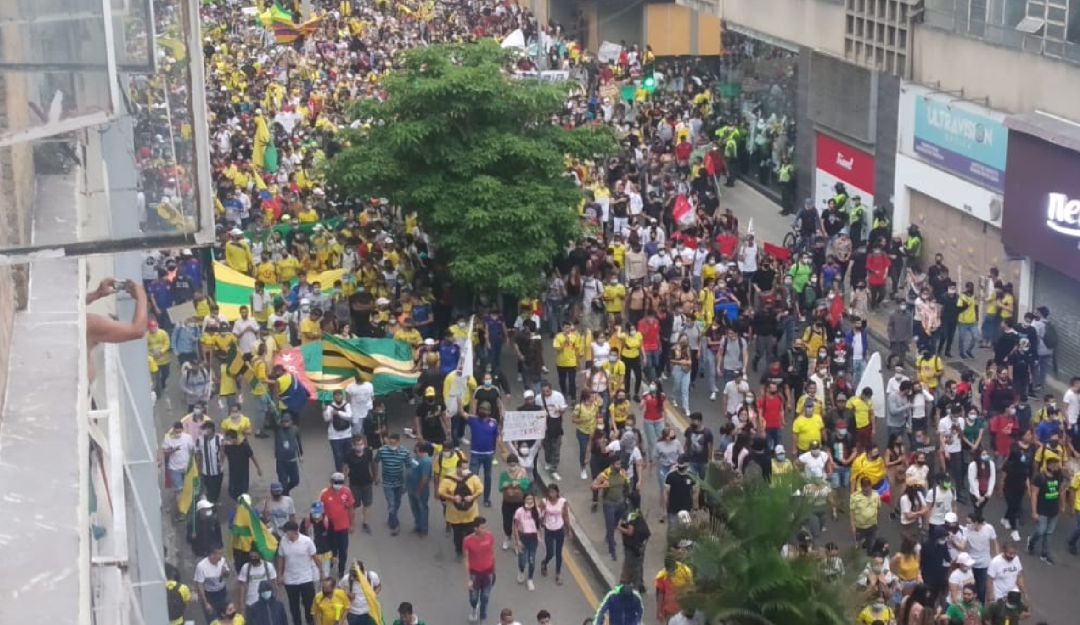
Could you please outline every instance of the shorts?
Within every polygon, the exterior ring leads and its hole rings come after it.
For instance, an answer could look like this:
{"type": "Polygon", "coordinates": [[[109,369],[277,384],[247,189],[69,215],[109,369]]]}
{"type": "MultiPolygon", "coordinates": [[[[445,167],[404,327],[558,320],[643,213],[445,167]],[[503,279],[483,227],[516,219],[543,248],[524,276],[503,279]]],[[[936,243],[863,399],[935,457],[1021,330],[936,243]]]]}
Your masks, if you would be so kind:
{"type": "Polygon", "coordinates": [[[350,489],[353,495],[356,505],[366,508],[371,508],[373,501],[373,487],[370,483],[366,485],[350,485],[350,489]]]}
{"type": "Polygon", "coordinates": [[[183,489],[185,473],[185,470],[177,470],[167,469],[167,472],[171,489],[175,492],[179,492],[183,489]]]}

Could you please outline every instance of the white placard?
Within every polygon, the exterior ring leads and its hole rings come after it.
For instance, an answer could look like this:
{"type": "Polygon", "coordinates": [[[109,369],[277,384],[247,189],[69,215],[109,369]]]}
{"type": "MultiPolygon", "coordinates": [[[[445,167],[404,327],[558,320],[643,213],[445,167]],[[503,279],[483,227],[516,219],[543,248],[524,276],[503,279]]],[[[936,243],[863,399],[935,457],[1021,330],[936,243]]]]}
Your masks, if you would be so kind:
{"type": "Polygon", "coordinates": [[[546,427],[546,415],[544,411],[508,411],[503,414],[502,435],[502,440],[507,441],[537,440],[544,438],[546,427]]]}
{"type": "Polygon", "coordinates": [[[604,40],[599,47],[597,54],[597,59],[602,62],[607,63],[617,62],[622,51],[622,45],[604,40]]]}

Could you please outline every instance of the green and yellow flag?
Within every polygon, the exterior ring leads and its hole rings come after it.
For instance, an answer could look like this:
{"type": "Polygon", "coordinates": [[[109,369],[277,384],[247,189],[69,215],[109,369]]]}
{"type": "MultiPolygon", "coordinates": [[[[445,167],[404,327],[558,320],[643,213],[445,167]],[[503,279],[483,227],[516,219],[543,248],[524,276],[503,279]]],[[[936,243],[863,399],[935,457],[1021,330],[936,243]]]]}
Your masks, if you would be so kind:
{"type": "MultiPolygon", "coordinates": [[[[234,321],[239,318],[239,306],[249,305],[251,296],[254,291],[254,278],[234,270],[221,262],[214,262],[215,296],[216,301],[219,306],[221,315],[228,321],[234,321]]],[[[309,272],[308,277],[309,283],[317,281],[329,289],[336,281],[342,279],[343,270],[337,269],[320,272],[309,272]]],[[[280,294],[280,285],[266,285],[266,292],[273,296],[280,294]]]]}
{"type": "Polygon", "coordinates": [[[376,625],[385,625],[378,597],[366,575],[360,568],[359,564],[354,564],[353,574],[359,585],[366,601],[369,611],[369,615],[376,625]]]}
{"type": "Polygon", "coordinates": [[[198,468],[194,453],[189,457],[189,463],[184,475],[184,479],[180,497],[178,501],[178,510],[181,515],[186,515],[192,510],[201,490],[201,483],[198,468]]]}
{"type": "Polygon", "coordinates": [[[310,376],[320,390],[321,400],[324,381],[328,385],[335,379],[347,382],[354,376],[373,383],[375,395],[384,395],[411,388],[417,383],[419,372],[415,370],[412,358],[412,348],[406,343],[390,338],[377,339],[372,338],[343,339],[324,333],[322,344],[323,353],[321,377],[310,376]]]}
{"type": "Polygon", "coordinates": [[[233,548],[244,550],[257,550],[264,560],[272,562],[276,555],[278,544],[277,538],[272,535],[267,526],[251,508],[250,497],[246,494],[241,497],[232,522],[231,533],[233,548]]]}

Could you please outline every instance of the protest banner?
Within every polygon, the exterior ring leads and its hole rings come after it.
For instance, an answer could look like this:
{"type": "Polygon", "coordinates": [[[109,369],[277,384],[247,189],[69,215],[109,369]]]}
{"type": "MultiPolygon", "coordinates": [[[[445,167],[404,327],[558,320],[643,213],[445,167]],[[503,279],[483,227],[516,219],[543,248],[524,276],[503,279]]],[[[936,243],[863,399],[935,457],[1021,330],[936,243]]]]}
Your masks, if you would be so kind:
{"type": "Polygon", "coordinates": [[[502,433],[502,439],[508,442],[512,441],[535,440],[544,438],[546,427],[546,419],[544,411],[506,411],[503,416],[502,433]]]}

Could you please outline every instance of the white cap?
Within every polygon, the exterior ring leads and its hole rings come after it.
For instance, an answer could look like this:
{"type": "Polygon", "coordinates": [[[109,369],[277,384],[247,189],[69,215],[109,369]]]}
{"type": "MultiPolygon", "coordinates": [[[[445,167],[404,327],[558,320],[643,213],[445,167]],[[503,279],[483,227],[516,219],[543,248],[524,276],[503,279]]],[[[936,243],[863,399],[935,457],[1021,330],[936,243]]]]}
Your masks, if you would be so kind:
{"type": "Polygon", "coordinates": [[[960,552],[956,558],[955,563],[959,565],[971,567],[974,563],[974,560],[972,556],[965,552],[960,552]]]}
{"type": "Polygon", "coordinates": [[[384,297],[380,297],[376,299],[376,305],[383,306],[390,304],[390,300],[384,297]]]}
{"type": "Polygon", "coordinates": [[[958,517],[956,513],[952,512],[948,512],[944,517],[945,523],[958,523],[958,517]]]}
{"type": "Polygon", "coordinates": [[[426,338],[423,342],[425,346],[434,346],[436,341],[432,338],[426,338]]]}
{"type": "Polygon", "coordinates": [[[783,445],[776,445],[773,452],[776,454],[786,453],[786,451],[783,445]]]}
{"type": "Polygon", "coordinates": [[[322,188],[318,187],[317,187],[313,189],[313,195],[317,196],[321,196],[320,197],[325,195],[325,193],[322,188]]]}
{"type": "Polygon", "coordinates": [[[197,502],[195,507],[196,511],[199,511],[211,508],[213,507],[213,503],[204,498],[197,502]]]}
{"type": "Polygon", "coordinates": [[[241,236],[243,235],[243,231],[241,229],[237,228],[234,227],[229,233],[235,236],[241,236]]]}
{"type": "Polygon", "coordinates": [[[534,391],[530,390],[526,390],[523,394],[523,398],[527,399],[536,397],[534,391]]]}

